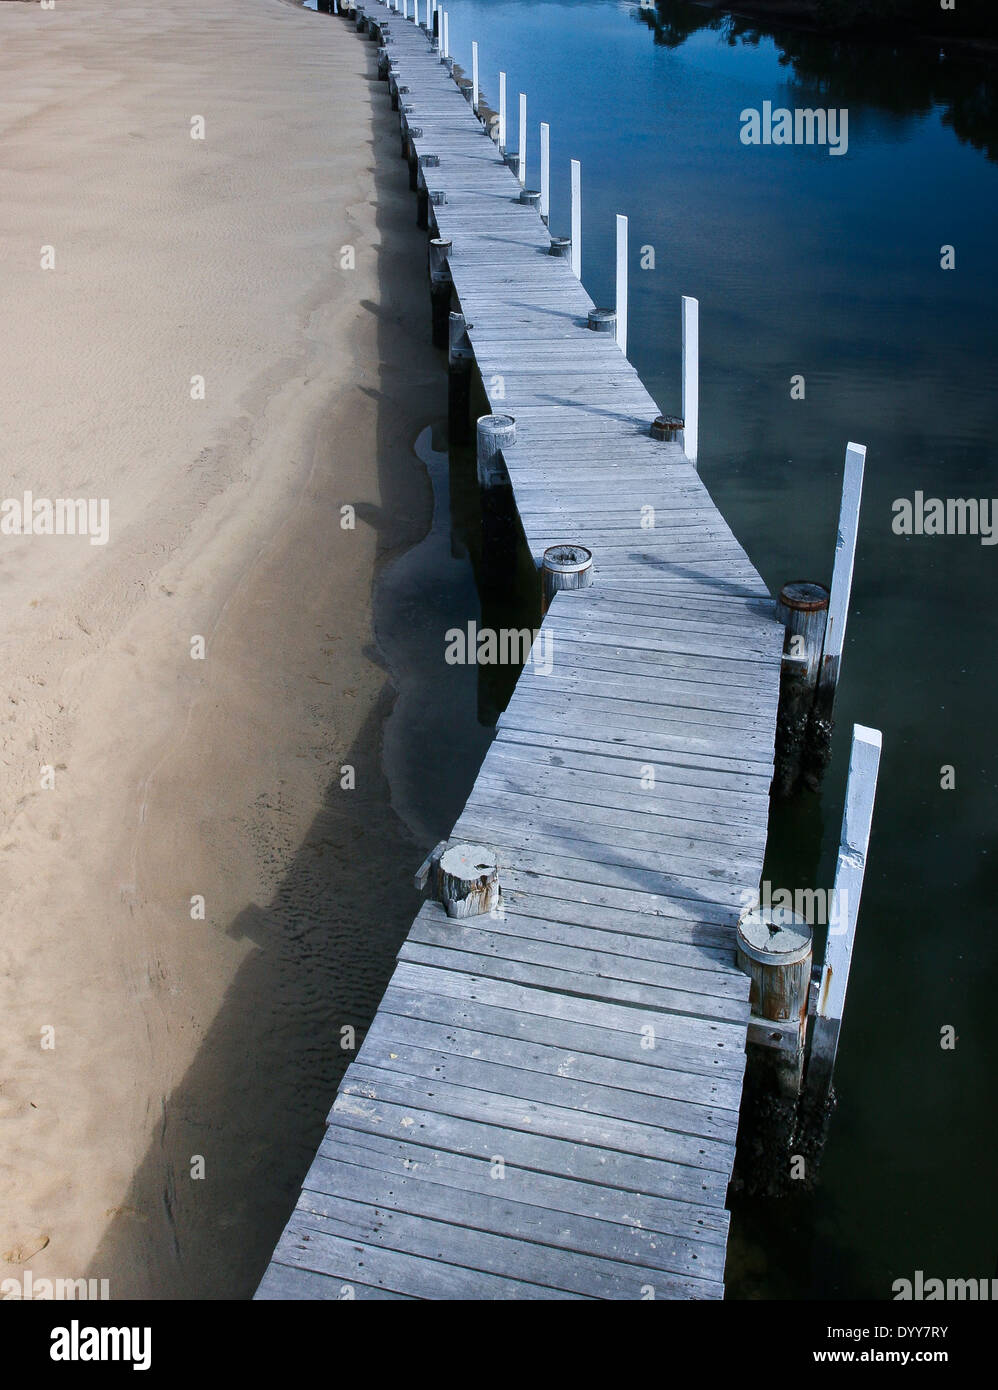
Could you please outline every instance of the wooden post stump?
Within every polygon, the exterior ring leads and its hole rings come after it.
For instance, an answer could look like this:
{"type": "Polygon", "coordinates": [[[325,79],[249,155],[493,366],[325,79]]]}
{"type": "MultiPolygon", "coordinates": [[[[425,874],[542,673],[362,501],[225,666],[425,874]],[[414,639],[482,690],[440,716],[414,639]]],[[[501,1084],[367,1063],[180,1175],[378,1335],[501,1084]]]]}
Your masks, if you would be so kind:
{"type": "Polygon", "coordinates": [[[406,135],[404,142],[406,155],[408,160],[409,172],[409,186],[412,191],[417,191],[419,170],[414,141],[422,137],[422,128],[407,124],[406,135]]]}
{"type": "Polygon", "coordinates": [[[812,953],[811,928],[805,920],[789,911],[756,908],[742,914],[736,936],[737,964],[752,980],[750,992],[751,1015],[746,1044],[747,1064],[738,1139],[737,1184],[758,1195],[781,1196],[789,1189],[803,1067],[812,953]]]}
{"type": "Polygon", "coordinates": [[[428,257],[432,320],[432,339],[434,347],[447,348],[449,341],[449,324],[452,282],[448,259],[453,243],[448,239],[432,238],[429,243],[428,257]]]}
{"type": "Polygon", "coordinates": [[[551,241],[549,254],[553,256],[570,260],[572,251],[571,237],[551,237],[551,241]]]}
{"type": "Polygon", "coordinates": [[[771,1082],[779,1095],[795,1104],[801,1086],[812,961],[812,929],[804,918],[787,910],[754,908],[740,916],[736,941],[737,966],[751,978],[750,1002],[753,1018],[761,1021],[749,1030],[749,1045],[762,1049],[771,1082]]]}
{"type": "Polygon", "coordinates": [[[523,188],[520,192],[517,200],[521,204],[532,206],[536,208],[539,207],[541,195],[540,190],[532,190],[523,188]]]}
{"type": "Polygon", "coordinates": [[[502,451],[516,443],[515,417],[505,414],[480,416],[477,422],[477,473],[479,486],[486,491],[499,487],[509,487],[509,478],[502,451]]]}
{"type": "Polygon", "coordinates": [[[777,726],[773,791],[779,798],[791,796],[799,785],[823,647],[830,592],[823,585],[805,581],[794,581],[782,587],[777,606],[777,617],[786,625],[777,726]]]}
{"type": "Polygon", "coordinates": [[[445,850],[436,864],[435,881],[435,894],[443,904],[449,917],[461,919],[490,913],[498,906],[500,895],[497,857],[494,851],[478,844],[456,844],[445,850]]]}
{"type": "Polygon", "coordinates": [[[453,444],[467,444],[470,430],[470,403],[471,369],[473,353],[467,331],[468,326],[463,314],[453,312],[449,315],[448,376],[448,407],[449,441],[453,444]]]}
{"type": "Polygon", "coordinates": [[[616,310],[605,308],[595,308],[588,311],[588,328],[594,332],[616,334],[616,310]]]}
{"type": "Polygon", "coordinates": [[[517,566],[518,521],[504,451],[513,446],[516,438],[515,418],[507,414],[481,416],[477,423],[477,475],[480,491],[481,551],[478,579],[481,591],[495,599],[508,598],[514,586],[517,566]]]}
{"type": "Polygon", "coordinates": [[[674,442],[679,442],[681,434],[684,428],[684,421],[682,417],[671,415],[661,415],[654,420],[650,427],[651,437],[659,441],[674,442]]]}
{"type": "Polygon", "coordinates": [[[572,543],[564,543],[548,547],[544,552],[542,566],[542,612],[546,612],[555,594],[564,589],[579,589],[591,586],[593,577],[593,553],[585,547],[572,543]]]}
{"type": "Polygon", "coordinates": [[[429,205],[428,192],[425,171],[439,166],[439,157],[434,154],[426,153],[418,156],[417,189],[417,225],[422,230],[428,229],[429,205]]]}

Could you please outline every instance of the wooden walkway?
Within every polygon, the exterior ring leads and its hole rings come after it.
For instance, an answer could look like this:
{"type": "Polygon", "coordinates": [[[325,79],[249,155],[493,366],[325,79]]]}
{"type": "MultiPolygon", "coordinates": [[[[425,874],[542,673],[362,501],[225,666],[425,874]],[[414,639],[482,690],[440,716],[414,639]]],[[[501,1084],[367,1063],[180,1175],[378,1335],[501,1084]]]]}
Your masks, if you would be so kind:
{"type": "MultiPolygon", "coordinates": [[[[519,186],[421,30],[376,2],[365,13],[390,25],[392,55],[423,133],[417,150],[439,156],[431,187],[445,190],[448,202],[433,209],[441,236],[452,239],[451,270],[485,387],[501,376],[505,393],[491,407],[516,416],[517,443],[505,456],[525,534],[539,564],[545,546],[570,539],[594,550],[594,585],[556,598],[543,624],[554,640],[551,675],[527,664],[453,836],[493,847],[502,862],[502,914],[457,921],[428,901],[416,918],[381,1006],[335,1100],[324,1139],[257,1294],[258,1298],[615,1299],[722,1297],[728,1219],[724,1200],[732,1167],[745,1056],[749,981],[734,966],[734,929],[743,890],[759,884],[766,839],[783,634],[771,598],[678,445],[653,441],[647,429],[660,410],[612,339],[584,327],[592,302],[564,260],[548,255],[549,235],[535,209],[517,202],[519,186]],[[654,530],[639,525],[647,506],[655,508],[654,530]]],[[[354,42],[345,27],[321,33],[321,41],[354,42]]]]}

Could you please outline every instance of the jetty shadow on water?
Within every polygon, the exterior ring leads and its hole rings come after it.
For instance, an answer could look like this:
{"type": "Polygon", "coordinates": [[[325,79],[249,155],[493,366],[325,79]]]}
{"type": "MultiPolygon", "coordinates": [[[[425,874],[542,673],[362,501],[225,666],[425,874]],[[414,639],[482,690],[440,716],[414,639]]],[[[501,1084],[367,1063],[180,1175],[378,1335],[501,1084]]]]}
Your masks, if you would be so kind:
{"type": "MultiPolygon", "coordinates": [[[[186,1074],[163,1101],[152,1141],[93,1258],[88,1275],[111,1278],[111,1298],[248,1298],[256,1289],[319,1142],[338,1085],[375,1011],[420,901],[411,878],[424,852],[394,809],[382,758],[383,729],[396,695],[388,673],[378,696],[350,749],[343,749],[319,811],[268,903],[250,904],[222,931],[253,944],[186,1074]],[[340,763],[355,767],[356,788],[347,792],[340,787],[340,763]],[[345,1027],[356,1030],[355,1049],[343,1046],[345,1027]],[[198,1155],[204,1159],[204,1179],[192,1177],[198,1155]]],[[[357,505],[358,523],[378,530],[378,568],[416,543],[430,521],[426,482],[409,450],[428,414],[446,415],[446,376],[430,345],[430,315],[422,278],[424,251],[398,143],[396,121],[377,78],[373,46],[370,53],[371,151],[377,202],[378,245],[364,251],[378,255],[379,304],[363,306],[377,315],[382,388],[376,396],[379,507],[357,505]]],[[[355,41],[338,24],[328,41],[355,41]]]]}

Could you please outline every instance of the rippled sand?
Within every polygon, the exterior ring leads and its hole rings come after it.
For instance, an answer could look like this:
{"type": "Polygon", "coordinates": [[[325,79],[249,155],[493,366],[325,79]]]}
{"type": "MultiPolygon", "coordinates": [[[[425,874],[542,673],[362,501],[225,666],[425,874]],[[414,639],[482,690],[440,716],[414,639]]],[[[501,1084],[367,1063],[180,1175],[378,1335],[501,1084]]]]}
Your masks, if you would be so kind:
{"type": "Polygon", "coordinates": [[[373,1009],[414,910],[410,873],[423,855],[391,813],[380,763],[380,729],[392,695],[371,634],[371,583],[379,562],[421,536],[430,517],[427,483],[410,443],[441,405],[442,375],[429,348],[422,245],[373,48],[342,21],[275,0],[57,1],[55,7],[0,3],[0,322],[0,409],[5,449],[0,498],[108,498],[110,541],[92,546],[87,536],[0,535],[2,718],[0,722],[0,991],[0,1277],[109,1277],[112,1296],[240,1296],[251,1292],[294,1196],[344,1064],[340,1030],[373,1009]],[[356,529],[340,529],[342,505],[356,507],[356,529]],[[355,247],[356,269],[340,268],[343,246],[355,247]],[[355,767],[355,790],[341,788],[344,765],[355,767]],[[204,117],[204,140],[190,138],[194,116],[204,117]]]}

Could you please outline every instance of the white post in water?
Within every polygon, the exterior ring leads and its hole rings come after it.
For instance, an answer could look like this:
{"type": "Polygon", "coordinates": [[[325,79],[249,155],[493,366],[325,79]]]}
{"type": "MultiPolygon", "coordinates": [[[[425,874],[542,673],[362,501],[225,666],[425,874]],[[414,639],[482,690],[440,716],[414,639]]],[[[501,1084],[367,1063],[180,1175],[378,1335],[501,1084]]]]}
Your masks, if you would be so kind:
{"type": "Polygon", "coordinates": [[[846,451],[842,494],[821,670],[819,676],[819,693],[823,686],[830,686],[833,693],[837,682],[845,636],[854,567],[867,447],[850,442],[846,451]]]}
{"type": "Polygon", "coordinates": [[[473,89],[472,100],[473,110],[477,116],[479,104],[479,54],[477,41],[472,41],[472,75],[473,89]]]}
{"type": "Polygon", "coordinates": [[[869,843],[882,744],[881,731],[854,724],[839,852],[830,906],[828,935],[820,982],[807,1078],[807,1088],[810,1102],[823,1106],[830,1090],[844,1008],[869,843]]]}
{"type": "Polygon", "coordinates": [[[506,105],[506,73],[500,70],[499,77],[499,120],[498,141],[500,154],[505,154],[505,149],[507,134],[506,105]]]}
{"type": "Polygon", "coordinates": [[[540,203],[539,210],[542,219],[546,226],[549,222],[550,210],[550,128],[548,124],[540,123],[540,203]]]}
{"type": "Polygon", "coordinates": [[[622,352],[626,355],[627,347],[628,277],[628,217],[617,214],[616,219],[616,340],[622,352]]]}
{"type": "Polygon", "coordinates": [[[581,251],[582,233],[581,210],[581,161],[571,160],[571,266],[576,278],[581,279],[581,251]]]}
{"type": "Polygon", "coordinates": [[[683,296],[682,301],[682,406],[684,425],[683,435],[684,451],[690,462],[696,467],[698,454],[699,392],[699,303],[695,298],[683,296]]]}
{"type": "Polygon", "coordinates": [[[525,187],[526,171],[526,135],[527,101],[526,96],[522,91],[519,95],[519,128],[518,151],[518,179],[521,187],[525,187]]]}
{"type": "Polygon", "coordinates": [[[444,58],[450,57],[449,40],[449,12],[445,10],[443,13],[443,54],[444,58]]]}

